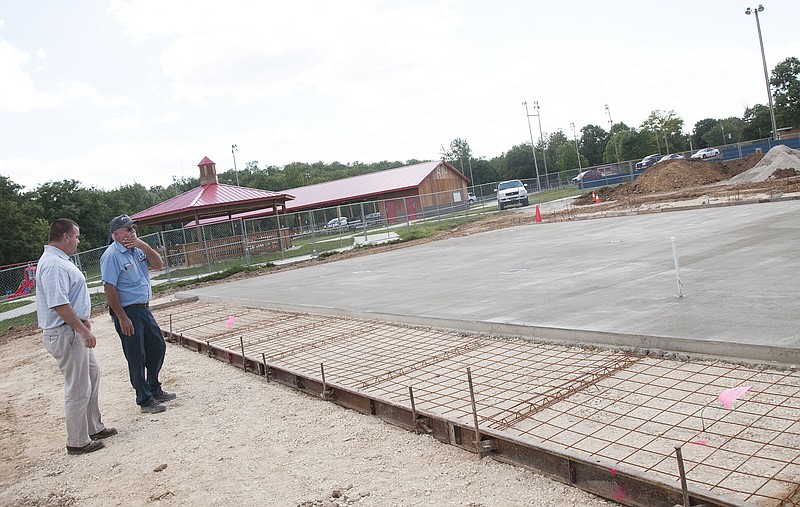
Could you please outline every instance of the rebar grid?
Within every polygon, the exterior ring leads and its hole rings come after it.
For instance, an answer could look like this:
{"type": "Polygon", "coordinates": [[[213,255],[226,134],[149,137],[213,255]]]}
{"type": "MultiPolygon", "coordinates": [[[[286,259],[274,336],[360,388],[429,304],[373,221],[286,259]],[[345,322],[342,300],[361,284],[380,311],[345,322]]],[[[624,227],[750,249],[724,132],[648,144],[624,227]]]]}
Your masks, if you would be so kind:
{"type": "Polygon", "coordinates": [[[535,444],[543,442],[669,480],[678,480],[674,447],[681,446],[689,484],[759,505],[794,505],[800,473],[800,375],[794,372],[758,370],[719,362],[684,362],[630,356],[621,352],[531,343],[523,340],[469,336],[453,332],[381,322],[236,307],[225,305],[196,303],[171,316],[175,330],[228,351],[240,352],[240,336],[244,343],[246,357],[307,377],[321,380],[319,364],[324,364],[327,384],[364,393],[372,397],[408,407],[408,386],[413,387],[417,410],[472,424],[472,413],[465,371],[471,367],[480,425],[535,444]],[[753,387],[728,410],[716,398],[722,390],[745,385],[753,387]],[[235,324],[225,327],[230,315],[236,316],[235,324]]]}

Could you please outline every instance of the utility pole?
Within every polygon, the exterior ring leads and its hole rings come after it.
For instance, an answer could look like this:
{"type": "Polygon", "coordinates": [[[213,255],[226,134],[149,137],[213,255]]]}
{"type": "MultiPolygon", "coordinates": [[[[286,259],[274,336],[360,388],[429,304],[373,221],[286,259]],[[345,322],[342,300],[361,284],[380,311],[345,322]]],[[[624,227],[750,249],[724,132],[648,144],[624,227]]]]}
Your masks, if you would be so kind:
{"type": "Polygon", "coordinates": [[[526,115],[528,123],[531,142],[531,146],[533,155],[535,168],[537,185],[537,192],[541,193],[541,187],[539,175],[538,164],[536,157],[534,144],[530,122],[530,116],[528,109],[527,102],[523,101],[522,103],[525,107],[526,111],[526,115]]]}

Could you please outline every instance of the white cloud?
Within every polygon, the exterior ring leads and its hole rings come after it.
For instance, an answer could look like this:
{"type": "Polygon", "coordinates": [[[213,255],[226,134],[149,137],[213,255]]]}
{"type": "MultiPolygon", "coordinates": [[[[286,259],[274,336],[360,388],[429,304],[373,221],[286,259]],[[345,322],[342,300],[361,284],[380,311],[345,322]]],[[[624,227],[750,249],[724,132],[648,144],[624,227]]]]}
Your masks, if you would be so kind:
{"type": "Polygon", "coordinates": [[[47,59],[47,55],[45,50],[43,49],[45,48],[39,48],[36,53],[37,58],[38,58],[42,60],[46,60],[47,59]]]}
{"type": "Polygon", "coordinates": [[[54,107],[57,103],[56,98],[39,92],[30,76],[23,69],[24,65],[30,60],[30,54],[20,50],[0,38],[0,75],[4,77],[0,81],[0,112],[20,113],[38,108],[54,107]]]}
{"type": "Polygon", "coordinates": [[[180,115],[173,111],[157,117],[152,118],[147,122],[152,125],[173,124],[180,121],[180,115]]]}
{"type": "Polygon", "coordinates": [[[134,130],[140,126],[141,122],[139,118],[134,116],[126,116],[128,117],[106,118],[103,122],[103,127],[112,132],[117,132],[130,131],[134,130]]]}

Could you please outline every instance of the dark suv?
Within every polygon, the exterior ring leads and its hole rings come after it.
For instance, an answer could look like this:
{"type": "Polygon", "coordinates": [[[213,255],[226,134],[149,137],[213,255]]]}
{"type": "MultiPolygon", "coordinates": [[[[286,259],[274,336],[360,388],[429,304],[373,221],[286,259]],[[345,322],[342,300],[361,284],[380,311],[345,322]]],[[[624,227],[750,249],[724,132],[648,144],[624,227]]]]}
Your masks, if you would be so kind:
{"type": "Polygon", "coordinates": [[[635,165],[636,170],[649,168],[659,161],[663,156],[660,154],[652,154],[643,158],[640,162],[635,165]]]}

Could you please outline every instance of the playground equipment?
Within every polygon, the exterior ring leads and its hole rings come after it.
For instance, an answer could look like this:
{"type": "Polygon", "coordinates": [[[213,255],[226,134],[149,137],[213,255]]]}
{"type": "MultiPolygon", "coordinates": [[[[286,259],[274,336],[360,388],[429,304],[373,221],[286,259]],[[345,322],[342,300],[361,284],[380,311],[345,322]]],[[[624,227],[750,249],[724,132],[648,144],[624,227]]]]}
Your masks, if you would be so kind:
{"type": "Polygon", "coordinates": [[[7,299],[13,299],[19,297],[28,295],[35,291],[35,282],[36,266],[32,265],[26,267],[23,272],[23,279],[18,288],[14,293],[8,294],[7,299]]]}

